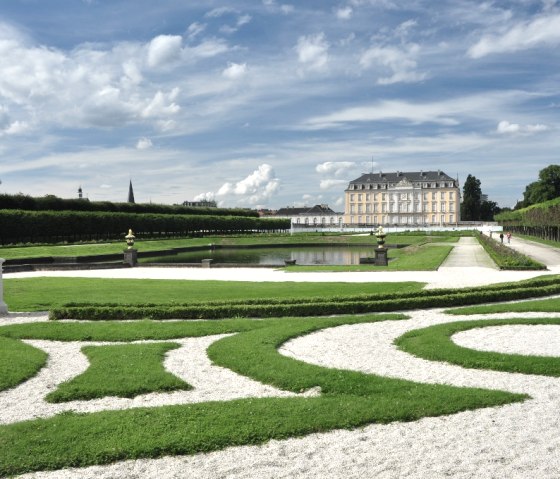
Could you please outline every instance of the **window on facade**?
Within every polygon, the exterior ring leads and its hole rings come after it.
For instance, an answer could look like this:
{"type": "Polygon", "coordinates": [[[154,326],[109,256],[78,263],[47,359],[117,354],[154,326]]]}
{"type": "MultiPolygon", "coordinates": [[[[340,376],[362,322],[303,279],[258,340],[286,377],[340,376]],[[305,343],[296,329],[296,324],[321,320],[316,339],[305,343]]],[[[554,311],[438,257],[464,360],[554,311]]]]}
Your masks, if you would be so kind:
{"type": "Polygon", "coordinates": [[[441,212],[445,212],[446,210],[446,204],[442,202],[440,206],[441,209],[440,210],[441,212]]]}
{"type": "Polygon", "coordinates": [[[454,222],[454,215],[452,214],[449,215],[449,220],[451,223],[454,222]]]}
{"type": "Polygon", "coordinates": [[[436,216],[434,215],[432,215],[432,221],[430,222],[435,223],[436,221],[436,216]]]}
{"type": "Polygon", "coordinates": [[[452,201],[454,200],[454,192],[450,191],[452,192],[449,192],[449,200],[452,201]]]}
{"type": "Polygon", "coordinates": [[[387,212],[387,207],[386,203],[383,203],[382,206],[382,212],[385,213],[387,212]]]}
{"type": "Polygon", "coordinates": [[[392,202],[390,204],[390,212],[395,212],[395,204],[396,203],[392,202]]]}
{"type": "Polygon", "coordinates": [[[450,207],[449,210],[450,212],[454,212],[455,208],[455,207],[454,203],[450,203],[450,207]]]}
{"type": "Polygon", "coordinates": [[[432,203],[432,212],[437,212],[437,205],[436,203],[432,203]]]}
{"type": "Polygon", "coordinates": [[[432,192],[432,201],[435,201],[436,199],[436,192],[432,192]]]}
{"type": "Polygon", "coordinates": [[[445,192],[441,192],[441,196],[440,194],[441,200],[445,200],[445,192]]]}
{"type": "Polygon", "coordinates": [[[333,217],[330,218],[330,223],[331,225],[335,223],[335,218],[333,217]]]}
{"type": "Polygon", "coordinates": [[[354,201],[355,200],[355,196],[354,194],[350,194],[350,201],[354,201]]]}
{"type": "Polygon", "coordinates": [[[382,196],[382,201],[386,201],[387,194],[385,193],[383,193],[382,196]]]}
{"type": "Polygon", "coordinates": [[[321,218],[321,223],[324,224],[326,223],[326,218],[324,217],[321,218]]]}
{"type": "Polygon", "coordinates": [[[424,193],[423,194],[423,199],[424,201],[428,201],[428,193],[426,192],[424,193]]]}
{"type": "Polygon", "coordinates": [[[441,222],[442,224],[445,223],[445,215],[441,215],[440,220],[441,218],[441,222]]]}
{"type": "Polygon", "coordinates": [[[358,194],[358,202],[361,202],[362,200],[362,194],[358,194]]]}
{"type": "Polygon", "coordinates": [[[307,218],[306,217],[304,221],[306,225],[309,224],[309,219],[307,218]]]}
{"type": "Polygon", "coordinates": [[[300,224],[300,218],[297,218],[296,220],[296,224],[300,224]]]}
{"type": "Polygon", "coordinates": [[[374,217],[374,224],[377,224],[378,222],[378,216],[374,216],[373,219],[374,217]]]}
{"type": "Polygon", "coordinates": [[[360,216],[358,216],[358,224],[361,224],[362,222],[362,217],[360,216]]]}
{"type": "Polygon", "coordinates": [[[358,213],[362,213],[363,212],[362,210],[363,206],[362,204],[358,204],[358,213]]]}
{"type": "Polygon", "coordinates": [[[354,214],[355,212],[355,206],[356,205],[352,204],[350,206],[350,214],[354,214]]]}
{"type": "Polygon", "coordinates": [[[370,201],[370,194],[368,194],[370,193],[366,194],[366,201],[370,201]]]}
{"type": "Polygon", "coordinates": [[[370,224],[370,216],[366,216],[366,224],[370,224]]]}
{"type": "Polygon", "coordinates": [[[313,224],[316,225],[317,223],[317,218],[313,218],[313,224]]]}
{"type": "Polygon", "coordinates": [[[372,204],[368,203],[366,205],[366,213],[370,213],[371,211],[371,205],[372,204]]]}

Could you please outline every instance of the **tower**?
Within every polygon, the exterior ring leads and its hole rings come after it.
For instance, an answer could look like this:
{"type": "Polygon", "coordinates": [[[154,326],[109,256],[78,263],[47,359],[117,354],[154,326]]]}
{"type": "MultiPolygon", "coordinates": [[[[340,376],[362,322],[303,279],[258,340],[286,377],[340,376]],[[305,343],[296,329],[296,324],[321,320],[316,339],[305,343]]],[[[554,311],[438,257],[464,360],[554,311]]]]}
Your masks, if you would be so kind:
{"type": "Polygon", "coordinates": [[[128,199],[128,203],[135,203],[133,188],[131,180],[130,181],[129,186],[128,199]]]}
{"type": "Polygon", "coordinates": [[[78,189],[78,197],[79,199],[83,199],[83,191],[81,185],[80,185],[78,189]]]}

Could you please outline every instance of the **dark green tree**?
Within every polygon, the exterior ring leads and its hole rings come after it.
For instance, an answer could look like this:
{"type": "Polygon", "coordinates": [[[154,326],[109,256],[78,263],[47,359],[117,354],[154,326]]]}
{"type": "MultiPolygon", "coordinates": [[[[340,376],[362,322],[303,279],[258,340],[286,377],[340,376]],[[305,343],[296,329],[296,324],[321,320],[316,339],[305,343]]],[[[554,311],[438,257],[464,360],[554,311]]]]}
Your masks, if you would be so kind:
{"type": "Polygon", "coordinates": [[[550,165],[539,172],[539,179],[535,182],[533,182],[526,186],[524,193],[523,203],[519,207],[525,207],[553,199],[560,196],[560,165],[550,165]]]}
{"type": "Polygon", "coordinates": [[[473,221],[480,220],[482,198],[481,183],[477,178],[469,174],[463,186],[463,200],[461,206],[461,219],[464,221],[473,221]]]}
{"type": "Polygon", "coordinates": [[[485,221],[493,221],[495,215],[501,212],[500,208],[496,202],[487,200],[481,202],[480,211],[480,220],[485,221]]]}

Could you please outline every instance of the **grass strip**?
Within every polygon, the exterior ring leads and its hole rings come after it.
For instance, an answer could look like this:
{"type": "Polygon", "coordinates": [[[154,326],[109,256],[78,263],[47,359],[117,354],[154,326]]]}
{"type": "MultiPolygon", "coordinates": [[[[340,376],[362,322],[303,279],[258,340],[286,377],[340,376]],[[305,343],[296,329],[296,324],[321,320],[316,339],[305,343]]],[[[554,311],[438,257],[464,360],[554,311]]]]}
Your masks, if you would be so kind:
{"type": "Polygon", "coordinates": [[[498,266],[500,269],[507,270],[542,270],[547,269],[545,265],[527,256],[522,254],[517,251],[502,244],[480,233],[479,232],[476,236],[484,249],[498,266]]]}
{"type": "Polygon", "coordinates": [[[49,315],[50,319],[104,320],[151,319],[159,320],[174,319],[213,319],[233,317],[258,317],[262,318],[275,317],[332,315],[337,314],[362,314],[376,312],[401,311],[424,308],[459,306],[525,298],[549,296],[560,293],[560,284],[556,278],[519,284],[495,286],[482,288],[468,288],[457,290],[431,290],[420,292],[406,293],[382,299],[376,296],[369,299],[353,298],[349,301],[324,299],[316,302],[301,301],[271,302],[266,304],[258,303],[232,303],[162,306],[87,306],[54,308],[49,315]]]}
{"type": "Polygon", "coordinates": [[[34,375],[46,364],[47,358],[47,354],[41,350],[19,341],[5,337],[0,337],[0,391],[14,387],[34,375]]]}
{"type": "Polygon", "coordinates": [[[496,313],[505,313],[509,312],[513,313],[526,312],[540,312],[555,313],[560,312],[560,298],[547,298],[549,299],[510,303],[487,305],[472,306],[461,308],[450,309],[445,311],[446,314],[459,315],[491,314],[496,313]]]}
{"type": "Polygon", "coordinates": [[[560,318],[546,318],[530,319],[520,318],[515,319],[468,321],[447,323],[411,331],[401,336],[395,340],[395,344],[402,350],[419,357],[434,361],[442,361],[468,368],[485,369],[517,373],[543,375],[556,377],[560,376],[560,358],[498,353],[483,351],[479,351],[459,346],[452,341],[451,336],[461,331],[492,326],[522,325],[560,325],[560,318]]]}
{"type": "Polygon", "coordinates": [[[90,363],[89,367],[84,373],[61,384],[57,389],[46,396],[48,402],[58,403],[76,400],[85,400],[111,396],[130,398],[142,394],[153,392],[166,392],[180,390],[191,390],[192,386],[166,370],[162,364],[166,353],[181,346],[177,343],[151,343],[149,344],[137,344],[94,346],[87,346],[82,348],[82,352],[86,355],[90,363]]]}
{"type": "Polygon", "coordinates": [[[323,392],[320,397],[270,398],[250,399],[153,408],[140,408],[84,414],[65,413],[51,418],[0,426],[0,475],[12,475],[33,471],[111,463],[118,460],[207,452],[237,445],[260,444],[274,438],[279,439],[342,428],[351,429],[375,422],[410,421],[424,417],[448,414],[475,408],[495,406],[523,400],[528,396],[500,391],[426,384],[310,365],[281,355],[275,350],[279,345],[293,337],[323,328],[346,324],[383,320],[386,316],[354,317],[345,318],[295,319],[259,321],[266,326],[215,342],[209,353],[217,363],[254,378],[293,391],[320,385],[323,392]]]}
{"type": "Polygon", "coordinates": [[[327,297],[341,295],[371,294],[376,293],[382,294],[398,291],[419,291],[425,283],[411,282],[387,283],[345,283],[336,281],[320,283],[298,283],[296,288],[292,282],[207,281],[185,280],[117,279],[99,278],[65,278],[41,277],[39,278],[4,278],[4,299],[12,311],[43,311],[72,302],[88,303],[141,304],[145,303],[164,304],[190,303],[211,301],[217,298],[230,301],[241,298],[269,300],[278,298],[327,297]]]}

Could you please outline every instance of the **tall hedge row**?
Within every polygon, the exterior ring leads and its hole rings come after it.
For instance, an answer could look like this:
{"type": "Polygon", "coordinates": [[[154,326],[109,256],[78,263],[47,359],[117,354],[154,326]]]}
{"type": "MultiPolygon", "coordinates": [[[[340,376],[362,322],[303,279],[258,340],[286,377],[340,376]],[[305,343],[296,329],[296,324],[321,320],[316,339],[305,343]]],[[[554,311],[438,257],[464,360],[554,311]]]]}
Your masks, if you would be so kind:
{"type": "Polygon", "coordinates": [[[285,219],[265,219],[249,217],[198,215],[145,214],[105,212],[44,211],[0,210],[0,240],[1,244],[33,243],[42,242],[47,243],[118,239],[122,239],[130,227],[138,237],[177,236],[187,236],[195,233],[214,234],[225,234],[251,232],[267,232],[282,231],[290,228],[290,221],[285,219]]]}
{"type": "Polygon", "coordinates": [[[258,217],[258,213],[254,210],[235,208],[190,207],[177,205],[134,203],[92,202],[86,199],[63,199],[50,194],[43,197],[33,197],[21,194],[14,195],[0,194],[0,209],[39,211],[96,211],[130,213],[178,214],[195,215],[240,216],[258,217]]]}
{"type": "Polygon", "coordinates": [[[560,241],[560,198],[534,205],[518,210],[503,213],[496,215],[495,219],[514,233],[524,234],[538,237],[538,238],[556,241],[560,241]]]}

